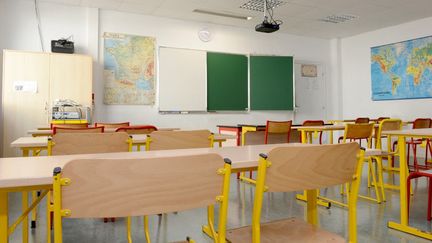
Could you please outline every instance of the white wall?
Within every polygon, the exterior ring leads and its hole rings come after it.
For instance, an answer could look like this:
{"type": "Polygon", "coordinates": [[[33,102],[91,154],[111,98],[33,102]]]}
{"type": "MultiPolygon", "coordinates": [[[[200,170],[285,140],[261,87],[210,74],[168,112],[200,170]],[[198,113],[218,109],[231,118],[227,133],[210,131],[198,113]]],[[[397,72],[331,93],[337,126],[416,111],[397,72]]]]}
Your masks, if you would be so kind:
{"type": "MultiPolygon", "coordinates": [[[[302,37],[278,33],[268,34],[258,33],[251,29],[245,29],[219,25],[154,17],[142,15],[47,3],[40,3],[40,10],[45,49],[50,50],[50,40],[73,35],[76,47],[76,52],[94,56],[94,89],[96,105],[96,120],[105,121],[130,121],[134,123],[146,123],[164,127],[197,128],[206,128],[216,131],[216,124],[263,123],[267,119],[292,119],[292,112],[252,112],[248,114],[204,114],[182,115],[159,115],[157,105],[151,106],[128,106],[112,105],[108,106],[103,104],[103,82],[102,78],[103,60],[103,41],[102,37],[104,32],[114,32],[156,37],[158,46],[179,47],[232,53],[286,55],[294,55],[297,60],[301,60],[321,63],[326,67],[327,79],[327,118],[335,118],[338,112],[332,83],[334,82],[332,73],[336,63],[331,55],[331,41],[320,39],[302,37]],[[208,27],[214,35],[212,41],[208,43],[201,42],[197,36],[197,31],[203,27],[208,27]]],[[[11,49],[41,51],[33,1],[17,0],[0,0],[0,49],[11,49]]]]}
{"type": "Polygon", "coordinates": [[[432,99],[425,99],[382,101],[371,101],[371,84],[370,69],[371,65],[370,48],[376,46],[403,41],[416,38],[432,35],[432,17],[424,19],[374,31],[347,38],[342,39],[340,51],[341,53],[342,86],[343,94],[342,102],[343,118],[354,118],[360,116],[367,116],[375,118],[381,116],[385,116],[396,117],[409,120],[418,117],[432,117],[432,99]]]}
{"type": "MultiPolygon", "coordinates": [[[[153,36],[157,38],[157,45],[164,46],[195,49],[233,53],[281,55],[294,55],[295,59],[320,62],[329,68],[330,52],[330,41],[326,40],[300,37],[277,33],[269,34],[258,33],[251,29],[246,29],[202,23],[198,23],[117,12],[109,11],[101,11],[100,18],[100,37],[106,32],[113,32],[133,34],[147,36],[153,36]],[[200,41],[197,36],[198,30],[204,27],[208,27],[214,35],[212,41],[205,43],[200,41]]],[[[158,115],[157,104],[153,106],[103,106],[101,95],[97,99],[97,107],[104,107],[105,118],[109,120],[130,120],[135,123],[142,122],[168,127],[172,126],[184,128],[209,128],[214,130],[217,124],[233,124],[242,123],[263,124],[266,119],[292,119],[292,112],[252,112],[248,114],[205,114],[183,115],[158,115]]],[[[102,81],[95,89],[96,93],[102,94],[103,86],[102,81]]],[[[100,39],[100,61],[103,53],[102,39],[100,39]]],[[[330,99],[328,103],[333,103],[330,99]]]]}

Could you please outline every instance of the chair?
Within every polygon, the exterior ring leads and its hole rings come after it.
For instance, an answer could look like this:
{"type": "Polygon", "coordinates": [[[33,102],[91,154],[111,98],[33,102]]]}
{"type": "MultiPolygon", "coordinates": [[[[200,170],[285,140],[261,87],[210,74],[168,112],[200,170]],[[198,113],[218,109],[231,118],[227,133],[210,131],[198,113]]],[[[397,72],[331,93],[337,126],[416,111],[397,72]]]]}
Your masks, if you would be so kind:
{"type": "MultiPolygon", "coordinates": [[[[128,134],[123,132],[117,133],[60,133],[56,134],[51,138],[49,138],[48,145],[48,155],[61,155],[84,154],[104,153],[127,152],[132,150],[132,141],[128,134]]],[[[49,217],[48,224],[50,230],[52,220],[49,217]]],[[[52,210],[47,213],[52,216],[52,210]]],[[[103,220],[107,222],[108,218],[103,220]]]]}
{"type": "MultiPolygon", "coordinates": [[[[324,126],[325,124],[326,123],[322,120],[305,120],[302,125],[303,126],[324,126]]],[[[319,132],[319,144],[322,144],[322,137],[323,131],[319,132]]],[[[312,136],[313,132],[308,132],[306,136],[309,136],[309,138],[312,142],[312,136]]],[[[301,135],[300,138],[301,139],[301,135]]],[[[299,141],[301,142],[303,141],[299,141]]]]}
{"type": "MultiPolygon", "coordinates": [[[[346,143],[348,140],[353,141],[357,140],[366,139],[367,141],[367,148],[371,148],[374,125],[373,123],[366,123],[368,124],[360,123],[354,124],[346,124],[343,139],[343,143],[346,143]]],[[[372,197],[360,195],[358,196],[369,200],[376,201],[377,203],[381,203],[381,195],[385,200],[384,189],[383,191],[384,185],[382,175],[382,167],[381,160],[377,160],[377,165],[378,173],[375,172],[375,168],[373,165],[373,161],[371,156],[364,159],[368,161],[368,174],[372,175],[372,185],[368,175],[368,187],[374,186],[376,198],[372,198],[372,197]],[[376,178],[376,174],[378,174],[378,184],[376,178]],[[380,190],[377,188],[380,187],[380,190]]]]}
{"type": "Polygon", "coordinates": [[[147,150],[165,150],[180,149],[203,148],[208,148],[213,147],[213,136],[211,132],[207,130],[191,130],[189,131],[185,130],[180,131],[155,131],[149,135],[148,144],[147,150]]]}
{"type": "MultiPolygon", "coordinates": [[[[55,168],[53,181],[54,197],[54,238],[56,243],[62,243],[62,218],[91,218],[114,217],[127,217],[127,234],[128,242],[131,242],[131,221],[130,216],[137,216],[159,214],[192,209],[206,206],[210,209],[217,201],[220,205],[218,226],[217,230],[211,225],[213,236],[216,242],[220,243],[225,242],[225,236],[231,172],[231,162],[216,154],[202,154],[186,156],[133,159],[84,159],[71,161],[62,168],[55,168]],[[175,181],[171,178],[188,178],[175,181]],[[111,200],[114,195],[117,200],[111,200]]],[[[147,242],[150,242],[148,227],[148,217],[144,216],[144,225],[147,242]]]]}
{"type": "MultiPolygon", "coordinates": [[[[394,167],[394,157],[397,153],[397,151],[391,149],[391,138],[387,138],[387,149],[383,149],[382,139],[386,137],[381,134],[385,131],[394,130],[402,130],[402,120],[398,119],[384,119],[380,121],[379,126],[375,130],[374,134],[375,142],[375,148],[381,150],[381,154],[371,157],[377,161],[377,167],[378,171],[379,181],[383,181],[383,171],[385,170],[392,173],[399,170],[394,167]],[[384,167],[382,162],[383,158],[388,160],[388,166],[384,167]]],[[[380,184],[381,191],[383,199],[383,201],[386,201],[385,193],[383,187],[394,189],[399,189],[399,186],[386,184],[382,185],[380,184]]],[[[368,182],[370,182],[370,173],[368,173],[368,182]]],[[[370,184],[367,185],[370,187],[370,184]]]]}
{"type": "Polygon", "coordinates": [[[149,125],[146,125],[142,126],[130,126],[120,127],[115,130],[115,132],[126,132],[129,134],[149,134],[153,132],[159,130],[154,126],[149,125]]]}
{"type": "MultiPolygon", "coordinates": [[[[370,119],[367,117],[358,117],[360,118],[356,118],[354,122],[354,124],[366,124],[370,122],[370,119]]],[[[339,136],[338,143],[340,143],[343,138],[343,136],[341,136],[340,138],[339,136]]],[[[361,138],[360,140],[360,146],[361,144],[361,138]]]]}
{"type": "Polygon", "coordinates": [[[346,242],[341,236],[317,228],[317,213],[316,202],[308,202],[308,224],[302,220],[294,218],[279,220],[267,223],[260,223],[264,192],[290,192],[302,190],[307,190],[312,195],[309,200],[317,197],[317,189],[347,183],[351,183],[349,206],[349,242],[356,242],[356,213],[357,195],[361,173],[359,169],[357,157],[359,150],[359,145],[355,143],[347,144],[321,145],[279,147],[272,150],[267,155],[261,154],[259,160],[257,180],[254,197],[252,220],[252,225],[231,230],[227,230],[227,239],[233,243],[251,242],[256,243],[309,242],[346,242]]]}
{"type": "Polygon", "coordinates": [[[53,135],[54,135],[58,133],[102,133],[104,132],[104,128],[103,126],[97,127],[76,128],[67,127],[69,128],[63,127],[59,127],[55,126],[54,128],[53,126],[53,135]]]}
{"type": "Polygon", "coordinates": [[[51,127],[52,130],[54,127],[69,128],[87,128],[89,124],[87,123],[66,124],[55,124],[51,123],[50,127],[51,127]]]}
{"type": "MultiPolygon", "coordinates": [[[[408,147],[407,150],[407,163],[409,166],[410,151],[410,147],[412,147],[413,153],[413,157],[414,161],[413,162],[415,171],[416,170],[418,170],[419,166],[417,160],[417,145],[418,145],[422,144],[424,140],[411,138],[412,139],[406,142],[406,143],[408,147]]],[[[413,123],[412,129],[430,128],[432,124],[432,120],[429,118],[417,118],[413,123]]],[[[427,167],[427,161],[428,153],[431,149],[430,141],[426,139],[426,145],[425,164],[426,169],[427,167]]]]}
{"type": "Polygon", "coordinates": [[[380,117],[376,119],[376,123],[378,123],[378,124],[383,120],[388,119],[392,119],[389,117],[380,117]]]}
{"type": "Polygon", "coordinates": [[[367,117],[360,117],[355,119],[355,124],[363,124],[371,122],[369,121],[371,120],[367,117]]]}
{"type": "Polygon", "coordinates": [[[267,144],[269,143],[269,138],[273,138],[273,142],[271,143],[285,143],[283,142],[289,143],[290,134],[292,123],[292,121],[271,121],[267,120],[266,125],[265,134],[265,138],[264,143],[267,144]]]}
{"type": "Polygon", "coordinates": [[[60,155],[83,154],[105,153],[120,152],[126,152],[131,150],[132,142],[128,134],[124,132],[117,133],[59,133],[50,138],[48,144],[48,155],[60,155]]]}
{"type": "Polygon", "coordinates": [[[113,128],[126,127],[130,126],[130,122],[113,123],[109,123],[99,122],[100,123],[95,123],[94,127],[104,126],[106,128],[113,128]]]}

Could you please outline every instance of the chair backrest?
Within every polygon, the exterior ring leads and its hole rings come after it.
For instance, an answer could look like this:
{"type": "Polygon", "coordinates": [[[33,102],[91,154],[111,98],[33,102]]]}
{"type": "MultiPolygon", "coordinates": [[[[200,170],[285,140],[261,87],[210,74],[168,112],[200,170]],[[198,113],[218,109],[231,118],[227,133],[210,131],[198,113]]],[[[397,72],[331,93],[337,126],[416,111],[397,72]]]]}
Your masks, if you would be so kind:
{"type": "Polygon", "coordinates": [[[346,141],[346,139],[370,139],[372,135],[373,131],[374,125],[373,123],[363,124],[359,123],[361,124],[346,124],[345,126],[344,139],[344,144],[346,141]]]}
{"type": "Polygon", "coordinates": [[[359,151],[359,145],[356,143],[349,143],[345,144],[321,145],[282,147],[272,149],[268,154],[267,160],[272,164],[267,170],[265,182],[269,192],[284,192],[306,190],[323,188],[341,184],[352,181],[357,168],[357,154],[359,151]]]}
{"type": "Polygon", "coordinates": [[[53,127],[66,128],[87,128],[89,124],[87,123],[68,124],[52,124],[51,122],[51,129],[55,128],[53,127]]]}
{"type": "Polygon", "coordinates": [[[356,118],[355,121],[356,124],[360,124],[369,123],[370,121],[371,120],[367,117],[358,117],[360,118],[356,118]]]}
{"type": "Polygon", "coordinates": [[[192,130],[190,131],[183,130],[179,131],[156,131],[150,134],[149,137],[150,144],[149,147],[150,150],[162,150],[179,149],[202,148],[207,148],[213,146],[213,136],[209,130],[192,130]]]}
{"type": "Polygon", "coordinates": [[[104,126],[106,128],[113,128],[126,127],[130,126],[130,122],[113,123],[109,123],[99,122],[100,123],[95,123],[95,127],[104,126]]]}
{"type": "Polygon", "coordinates": [[[305,120],[302,124],[302,126],[324,126],[325,124],[326,123],[322,120],[305,120]]]}
{"type": "Polygon", "coordinates": [[[415,129],[426,128],[430,128],[431,126],[431,122],[432,120],[429,118],[419,118],[415,119],[413,123],[413,127],[411,128],[415,129]]]}
{"type": "Polygon", "coordinates": [[[392,119],[389,117],[380,117],[376,119],[376,122],[379,123],[383,120],[386,119],[392,119]]]}
{"type": "Polygon", "coordinates": [[[117,133],[59,133],[54,135],[51,139],[48,144],[48,155],[59,155],[82,154],[100,153],[121,152],[125,152],[129,151],[130,147],[130,139],[128,134],[123,132],[117,133]]]}
{"type": "Polygon", "coordinates": [[[94,127],[80,128],[76,128],[56,127],[53,128],[53,133],[54,135],[58,133],[103,133],[104,131],[104,127],[102,126],[98,127],[94,127]]]}
{"type": "Polygon", "coordinates": [[[187,156],[151,158],[145,159],[91,159],[73,160],[66,164],[62,170],[61,178],[70,178],[71,184],[61,187],[62,208],[71,210],[70,218],[89,218],[137,216],[158,214],[179,211],[206,206],[216,203],[216,197],[222,195],[221,189],[224,181],[224,176],[218,175],[217,170],[224,167],[224,161],[222,157],[216,154],[202,154],[187,156]],[[177,181],[172,178],[179,178],[177,181]]]}
{"type": "Polygon", "coordinates": [[[116,132],[126,132],[129,134],[149,134],[153,132],[158,130],[155,126],[149,125],[145,125],[141,126],[130,126],[120,127],[116,129],[116,132]]]}
{"type": "Polygon", "coordinates": [[[267,144],[269,143],[269,138],[271,137],[275,137],[274,140],[278,143],[285,142],[286,140],[287,144],[289,142],[290,134],[292,123],[292,121],[273,121],[267,120],[266,125],[265,135],[265,139],[264,143],[267,144]],[[281,137],[283,138],[282,142],[280,138],[281,137]]]}
{"type": "Polygon", "coordinates": [[[383,131],[396,130],[401,130],[403,125],[402,120],[398,119],[384,119],[380,121],[379,126],[378,128],[375,128],[375,133],[374,135],[376,139],[376,143],[375,147],[378,149],[382,149],[382,140],[381,142],[382,133],[383,131]]]}

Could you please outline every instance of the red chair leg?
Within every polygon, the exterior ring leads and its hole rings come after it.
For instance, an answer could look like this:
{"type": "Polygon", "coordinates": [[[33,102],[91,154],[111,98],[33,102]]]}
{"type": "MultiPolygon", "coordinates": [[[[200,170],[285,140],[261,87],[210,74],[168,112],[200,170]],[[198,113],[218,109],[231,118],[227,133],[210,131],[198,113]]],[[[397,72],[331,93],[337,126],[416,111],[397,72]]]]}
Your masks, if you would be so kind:
{"type": "Polygon", "coordinates": [[[409,157],[410,159],[410,146],[411,148],[410,144],[407,144],[407,158],[406,160],[407,162],[408,167],[410,163],[409,157]]]}
{"type": "Polygon", "coordinates": [[[237,179],[241,178],[240,177],[240,172],[237,172],[237,179]]]}
{"type": "Polygon", "coordinates": [[[429,182],[428,189],[428,205],[427,220],[430,221],[431,221],[432,217],[431,218],[432,197],[432,178],[428,178],[429,182]]]}
{"type": "Polygon", "coordinates": [[[252,179],[253,173],[252,169],[250,172],[249,178],[250,176],[250,179],[252,179]]]}

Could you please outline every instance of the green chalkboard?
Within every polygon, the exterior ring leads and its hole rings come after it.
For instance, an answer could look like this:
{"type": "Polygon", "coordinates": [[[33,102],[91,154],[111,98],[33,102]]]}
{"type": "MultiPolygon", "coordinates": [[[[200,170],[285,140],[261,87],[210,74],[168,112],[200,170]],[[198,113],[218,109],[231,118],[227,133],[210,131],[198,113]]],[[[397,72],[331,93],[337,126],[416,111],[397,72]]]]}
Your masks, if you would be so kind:
{"type": "Polygon", "coordinates": [[[250,56],[250,80],[251,110],[293,110],[293,57],[285,56],[250,56]]]}
{"type": "Polygon", "coordinates": [[[215,53],[207,52],[207,111],[245,111],[248,107],[248,59],[246,55],[241,55],[221,53],[215,53]]]}

